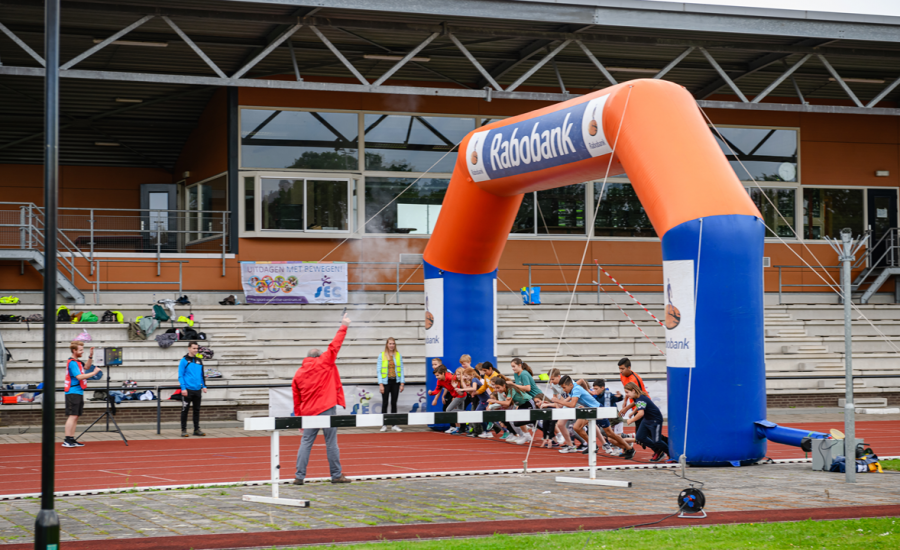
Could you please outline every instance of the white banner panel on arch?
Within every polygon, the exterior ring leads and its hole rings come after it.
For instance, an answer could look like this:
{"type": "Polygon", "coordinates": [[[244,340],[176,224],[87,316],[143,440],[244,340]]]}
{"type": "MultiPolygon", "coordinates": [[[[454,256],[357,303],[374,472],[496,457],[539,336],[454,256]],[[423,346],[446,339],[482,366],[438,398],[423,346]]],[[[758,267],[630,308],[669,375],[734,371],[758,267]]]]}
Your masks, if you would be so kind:
{"type": "Polygon", "coordinates": [[[695,318],[695,306],[694,301],[695,293],[694,260],[675,260],[663,262],[665,296],[666,360],[667,367],[686,368],[693,368],[695,364],[696,351],[695,318]]]}
{"type": "Polygon", "coordinates": [[[425,297],[425,357],[443,357],[444,353],[443,343],[444,339],[444,282],[442,278],[425,279],[424,285],[425,297]]]}

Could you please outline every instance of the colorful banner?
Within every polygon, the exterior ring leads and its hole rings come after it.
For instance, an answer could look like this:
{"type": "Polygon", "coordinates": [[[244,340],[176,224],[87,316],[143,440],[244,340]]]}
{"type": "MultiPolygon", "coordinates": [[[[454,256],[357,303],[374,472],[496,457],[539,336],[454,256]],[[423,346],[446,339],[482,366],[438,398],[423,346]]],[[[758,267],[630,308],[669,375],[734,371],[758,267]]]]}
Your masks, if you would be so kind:
{"type": "Polygon", "coordinates": [[[241,262],[241,279],[247,304],[306,304],[347,303],[348,289],[348,265],[343,262],[241,262]]]}

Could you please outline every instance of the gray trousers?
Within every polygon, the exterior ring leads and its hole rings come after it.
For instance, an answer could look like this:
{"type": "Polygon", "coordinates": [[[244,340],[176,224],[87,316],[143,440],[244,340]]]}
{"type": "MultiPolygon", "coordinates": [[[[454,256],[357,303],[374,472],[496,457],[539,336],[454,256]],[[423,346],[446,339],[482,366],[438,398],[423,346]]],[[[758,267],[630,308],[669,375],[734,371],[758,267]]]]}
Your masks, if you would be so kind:
{"type": "MultiPolygon", "coordinates": [[[[302,480],[306,478],[306,473],[311,451],[318,434],[320,428],[306,428],[303,432],[302,441],[298,451],[295,478],[302,480]]],[[[337,428],[321,428],[324,435],[331,476],[332,479],[339,479],[342,475],[342,471],[340,461],[340,454],[337,442],[337,428]]],[[[318,416],[328,416],[336,414],[336,407],[333,407],[323,412],[318,416]]]]}

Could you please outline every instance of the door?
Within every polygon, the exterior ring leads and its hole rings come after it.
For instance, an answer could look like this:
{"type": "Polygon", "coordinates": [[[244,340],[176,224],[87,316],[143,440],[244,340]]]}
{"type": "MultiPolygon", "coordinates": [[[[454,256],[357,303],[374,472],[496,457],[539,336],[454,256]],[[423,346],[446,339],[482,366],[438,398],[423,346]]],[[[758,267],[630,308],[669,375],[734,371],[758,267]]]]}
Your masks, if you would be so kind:
{"type": "Polygon", "coordinates": [[[900,257],[896,248],[900,243],[897,242],[898,235],[896,230],[890,231],[897,227],[897,189],[869,189],[867,193],[868,211],[868,224],[872,231],[871,240],[872,246],[870,260],[877,266],[895,266],[900,265],[900,257]]]}
{"type": "Polygon", "coordinates": [[[142,250],[149,252],[155,252],[158,247],[161,252],[177,252],[177,234],[178,229],[177,218],[177,184],[141,184],[141,224],[142,250]]]}

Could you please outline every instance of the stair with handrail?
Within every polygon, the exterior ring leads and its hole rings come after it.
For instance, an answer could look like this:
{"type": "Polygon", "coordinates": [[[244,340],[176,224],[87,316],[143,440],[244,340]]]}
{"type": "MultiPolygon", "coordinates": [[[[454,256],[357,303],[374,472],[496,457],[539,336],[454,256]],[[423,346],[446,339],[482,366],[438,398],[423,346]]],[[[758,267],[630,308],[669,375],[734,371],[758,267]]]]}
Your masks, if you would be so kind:
{"type": "MultiPolygon", "coordinates": [[[[868,246],[866,254],[861,256],[854,267],[858,267],[867,261],[867,266],[852,282],[852,291],[860,290],[863,286],[868,285],[860,298],[860,303],[866,304],[891,276],[900,276],[900,228],[891,228],[873,245],[868,246]]],[[[900,296],[900,291],[895,290],[895,296],[900,296]]]]}

